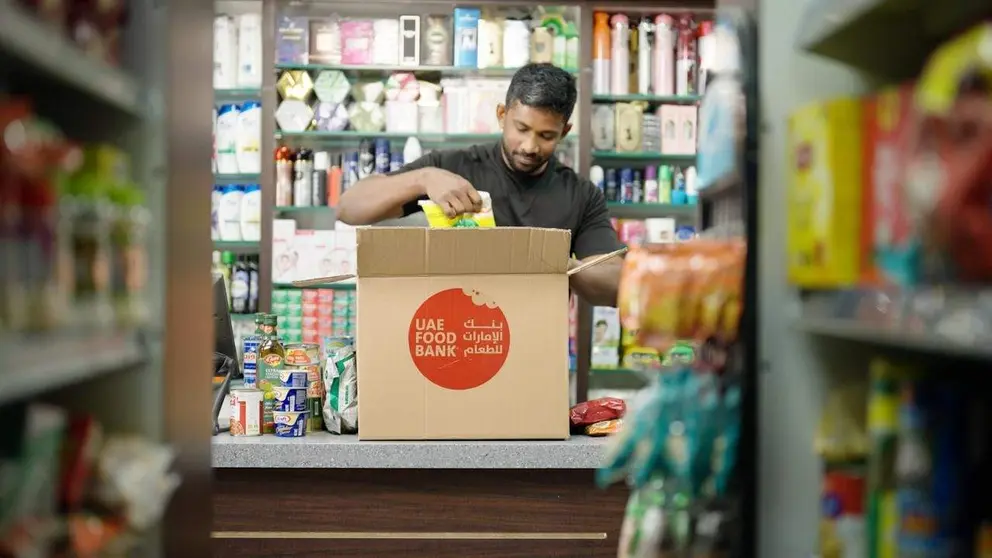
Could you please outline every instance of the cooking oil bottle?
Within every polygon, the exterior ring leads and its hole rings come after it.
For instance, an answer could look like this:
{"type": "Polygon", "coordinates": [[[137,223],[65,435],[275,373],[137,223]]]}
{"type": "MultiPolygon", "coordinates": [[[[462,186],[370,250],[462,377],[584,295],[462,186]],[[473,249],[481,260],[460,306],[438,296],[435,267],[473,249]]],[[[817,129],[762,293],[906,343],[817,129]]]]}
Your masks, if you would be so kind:
{"type": "Polygon", "coordinates": [[[274,433],[274,424],[273,417],[274,399],[273,386],[279,384],[279,370],[283,368],[286,355],[285,348],[278,336],[277,327],[277,319],[275,315],[268,314],[263,318],[262,331],[263,338],[258,348],[257,368],[258,386],[264,393],[263,398],[263,433],[274,433]]]}

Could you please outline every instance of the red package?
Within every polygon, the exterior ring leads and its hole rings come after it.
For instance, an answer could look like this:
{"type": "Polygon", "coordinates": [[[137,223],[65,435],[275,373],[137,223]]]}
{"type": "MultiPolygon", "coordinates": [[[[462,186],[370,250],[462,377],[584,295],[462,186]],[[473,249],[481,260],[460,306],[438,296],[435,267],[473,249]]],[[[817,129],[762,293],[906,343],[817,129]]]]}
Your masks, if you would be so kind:
{"type": "Polygon", "coordinates": [[[583,402],[576,405],[570,409],[570,421],[573,426],[585,426],[594,424],[599,422],[623,418],[626,411],[626,404],[622,399],[610,397],[605,397],[599,399],[583,402]]]}

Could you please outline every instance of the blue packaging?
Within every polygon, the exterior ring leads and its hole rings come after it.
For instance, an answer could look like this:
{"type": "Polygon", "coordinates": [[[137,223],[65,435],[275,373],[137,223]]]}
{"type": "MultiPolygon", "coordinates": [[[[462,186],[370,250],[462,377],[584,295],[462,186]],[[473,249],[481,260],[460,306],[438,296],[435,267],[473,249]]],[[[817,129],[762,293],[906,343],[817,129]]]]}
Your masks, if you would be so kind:
{"type": "Polygon", "coordinates": [[[274,397],[273,406],[273,411],[284,412],[302,412],[307,410],[307,387],[302,387],[271,386],[274,397]]]}
{"type": "Polygon", "coordinates": [[[478,25],[481,14],[480,10],[475,8],[455,8],[453,17],[454,33],[454,66],[459,67],[476,68],[478,63],[478,25]]]}
{"type": "Polygon", "coordinates": [[[257,352],[262,340],[261,336],[253,335],[243,336],[242,345],[242,371],[244,384],[244,388],[249,389],[257,389],[257,352]]]}
{"type": "Polygon", "coordinates": [[[375,174],[384,174],[389,172],[390,166],[390,145],[388,140],[383,138],[376,138],[374,145],[375,174]]]}
{"type": "Polygon", "coordinates": [[[632,203],[634,200],[634,180],[632,168],[624,168],[620,170],[619,180],[620,184],[620,194],[619,201],[622,203],[632,203]]]}
{"type": "Polygon", "coordinates": [[[345,154],[344,159],[344,163],[342,175],[342,191],[346,190],[359,181],[359,153],[356,151],[352,151],[345,154]]]}
{"type": "Polygon", "coordinates": [[[305,412],[285,412],[273,411],[274,433],[277,437],[290,438],[304,437],[306,433],[306,427],[309,413],[305,412]]]}
{"type": "Polygon", "coordinates": [[[404,163],[403,158],[403,154],[400,152],[394,152],[390,154],[389,168],[389,172],[394,172],[399,171],[402,167],[404,163]]]}
{"type": "Polygon", "coordinates": [[[675,240],[680,242],[692,240],[696,236],[696,231],[694,227],[690,226],[680,226],[676,228],[675,235],[675,240]]]}
{"type": "Polygon", "coordinates": [[[309,43],[309,19],[304,17],[281,16],[278,20],[276,32],[276,63],[289,64],[304,64],[308,63],[309,43]]]}
{"type": "Polygon", "coordinates": [[[619,194],[618,178],[616,169],[612,168],[608,168],[605,172],[605,193],[606,201],[611,202],[617,201],[619,194]]]}

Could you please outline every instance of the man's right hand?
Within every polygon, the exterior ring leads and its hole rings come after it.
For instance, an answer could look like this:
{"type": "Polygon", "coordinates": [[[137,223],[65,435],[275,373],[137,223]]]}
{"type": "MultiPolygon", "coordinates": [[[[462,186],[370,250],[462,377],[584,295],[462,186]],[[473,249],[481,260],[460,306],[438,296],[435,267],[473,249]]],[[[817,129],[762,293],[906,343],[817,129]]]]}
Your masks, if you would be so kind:
{"type": "Polygon", "coordinates": [[[450,219],[464,213],[476,213],[482,210],[482,200],[477,190],[464,178],[446,170],[431,167],[422,169],[421,183],[428,198],[439,206],[450,219]]]}

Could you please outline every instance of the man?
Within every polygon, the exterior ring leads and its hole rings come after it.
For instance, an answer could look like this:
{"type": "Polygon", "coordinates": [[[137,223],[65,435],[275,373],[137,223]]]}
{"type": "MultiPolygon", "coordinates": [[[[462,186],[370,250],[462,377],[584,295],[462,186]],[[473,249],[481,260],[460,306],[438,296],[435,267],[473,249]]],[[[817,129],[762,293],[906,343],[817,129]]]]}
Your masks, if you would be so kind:
{"type": "MultiPolygon", "coordinates": [[[[502,133],[502,140],[490,145],[477,145],[464,149],[431,152],[394,173],[365,178],[343,193],[338,203],[338,218],[348,224],[363,225],[420,212],[418,201],[428,199],[438,204],[449,217],[481,210],[480,190],[490,194],[497,226],[522,226],[567,229],[571,231],[572,268],[593,257],[621,248],[610,222],[604,196],[590,181],[582,178],[554,157],[555,149],[571,130],[570,119],[578,95],[573,75],[549,64],[530,64],[519,69],[512,78],[504,104],[497,105],[496,114],[502,133]]],[[[594,305],[615,306],[620,269],[620,259],[613,259],[570,277],[570,286],[585,300],[594,305]]]]}

